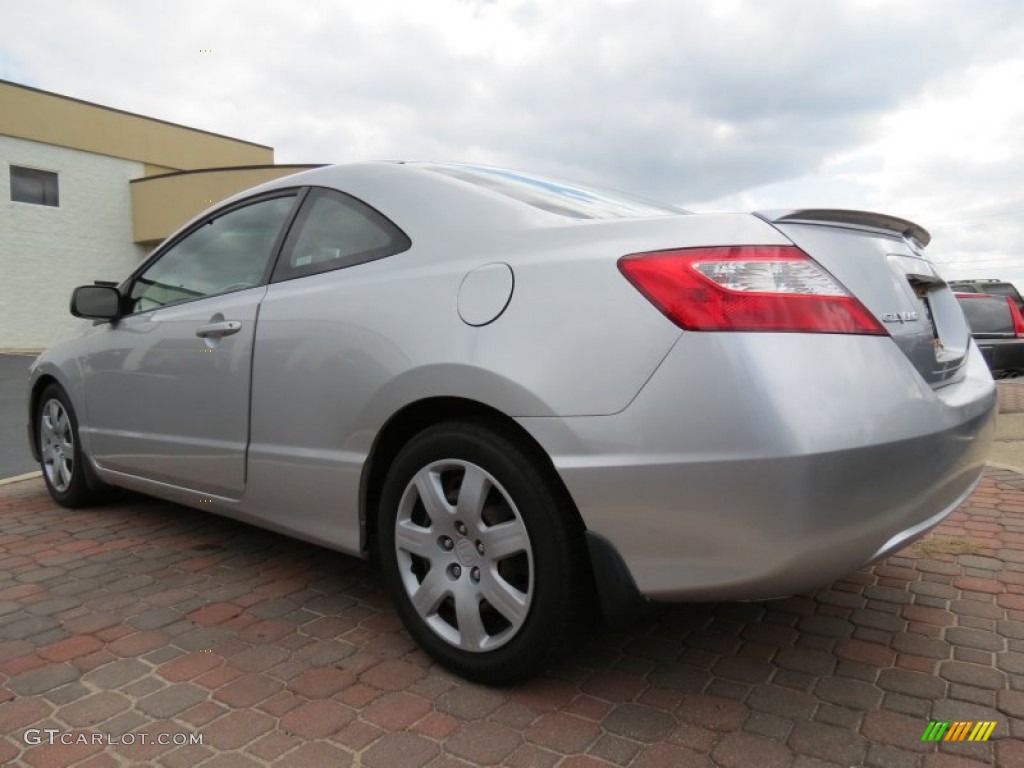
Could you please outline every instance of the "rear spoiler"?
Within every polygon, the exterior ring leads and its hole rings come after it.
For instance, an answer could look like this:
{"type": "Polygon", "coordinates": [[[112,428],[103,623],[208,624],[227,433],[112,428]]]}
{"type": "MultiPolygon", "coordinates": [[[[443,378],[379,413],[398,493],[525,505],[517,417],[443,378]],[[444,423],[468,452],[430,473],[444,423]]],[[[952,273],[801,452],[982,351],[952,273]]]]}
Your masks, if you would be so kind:
{"type": "Polygon", "coordinates": [[[894,233],[906,238],[914,240],[923,249],[930,241],[931,237],[928,231],[911,221],[887,215],[863,211],[836,209],[784,209],[780,210],[757,211],[753,214],[770,223],[784,223],[837,224],[853,228],[864,229],[894,233]]]}

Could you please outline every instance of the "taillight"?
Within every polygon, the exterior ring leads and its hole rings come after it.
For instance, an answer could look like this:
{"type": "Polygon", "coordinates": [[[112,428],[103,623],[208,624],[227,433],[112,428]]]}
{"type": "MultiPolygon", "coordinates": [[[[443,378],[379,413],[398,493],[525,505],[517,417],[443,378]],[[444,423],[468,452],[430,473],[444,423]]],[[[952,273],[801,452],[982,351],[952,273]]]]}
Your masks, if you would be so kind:
{"type": "Polygon", "coordinates": [[[698,331],[756,331],[832,333],[886,335],[886,331],[874,316],[831,275],[796,246],[731,246],[683,249],[633,254],[619,258],[618,266],[624,276],[667,317],[683,329],[698,331]]]}
{"type": "Polygon", "coordinates": [[[1024,317],[1014,301],[1011,297],[1007,296],[1006,300],[1009,307],[1013,325],[1013,332],[1017,338],[1024,338],[1024,317]]]}

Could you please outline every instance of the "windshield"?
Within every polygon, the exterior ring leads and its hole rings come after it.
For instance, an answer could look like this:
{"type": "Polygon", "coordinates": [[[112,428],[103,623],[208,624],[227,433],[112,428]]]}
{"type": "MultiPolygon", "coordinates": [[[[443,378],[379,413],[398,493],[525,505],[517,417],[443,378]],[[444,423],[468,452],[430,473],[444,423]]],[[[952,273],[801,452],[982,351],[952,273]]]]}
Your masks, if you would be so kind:
{"type": "Polygon", "coordinates": [[[484,166],[447,164],[422,164],[425,168],[487,188],[545,211],[577,219],[640,218],[684,214],[688,212],[676,207],[651,201],[621,193],[527,174],[515,171],[484,166]]]}

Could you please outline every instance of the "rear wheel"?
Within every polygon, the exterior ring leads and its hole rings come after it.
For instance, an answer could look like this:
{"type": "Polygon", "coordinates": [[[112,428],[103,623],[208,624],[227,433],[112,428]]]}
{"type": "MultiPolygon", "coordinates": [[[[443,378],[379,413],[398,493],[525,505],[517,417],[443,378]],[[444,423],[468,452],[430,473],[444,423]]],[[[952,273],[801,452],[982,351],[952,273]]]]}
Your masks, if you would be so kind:
{"type": "Polygon", "coordinates": [[[589,570],[581,525],[564,503],[555,484],[523,448],[515,435],[500,428],[463,423],[446,423],[422,431],[397,455],[385,482],[378,522],[381,560],[401,617],[412,635],[439,662],[467,678],[491,684],[502,684],[537,673],[577,638],[592,614],[589,570]]]}
{"type": "Polygon", "coordinates": [[[79,437],[77,419],[69,398],[60,386],[51,383],[42,393],[36,413],[36,432],[41,466],[44,480],[53,499],[63,506],[74,508],[85,506],[99,500],[100,493],[90,488],[87,481],[79,437]]]}

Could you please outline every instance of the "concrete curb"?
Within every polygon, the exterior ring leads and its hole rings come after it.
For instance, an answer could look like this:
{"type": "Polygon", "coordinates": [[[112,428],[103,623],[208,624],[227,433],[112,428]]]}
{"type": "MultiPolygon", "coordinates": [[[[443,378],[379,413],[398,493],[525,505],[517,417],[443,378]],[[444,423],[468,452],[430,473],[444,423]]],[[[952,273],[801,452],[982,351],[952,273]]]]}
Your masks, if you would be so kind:
{"type": "Polygon", "coordinates": [[[42,477],[42,472],[40,471],[31,472],[6,478],[0,478],[0,487],[42,477]]]}
{"type": "Polygon", "coordinates": [[[1021,467],[999,462],[991,461],[987,461],[986,466],[1004,470],[1012,471],[1019,474],[1024,475],[1024,467],[1021,467]]]}

